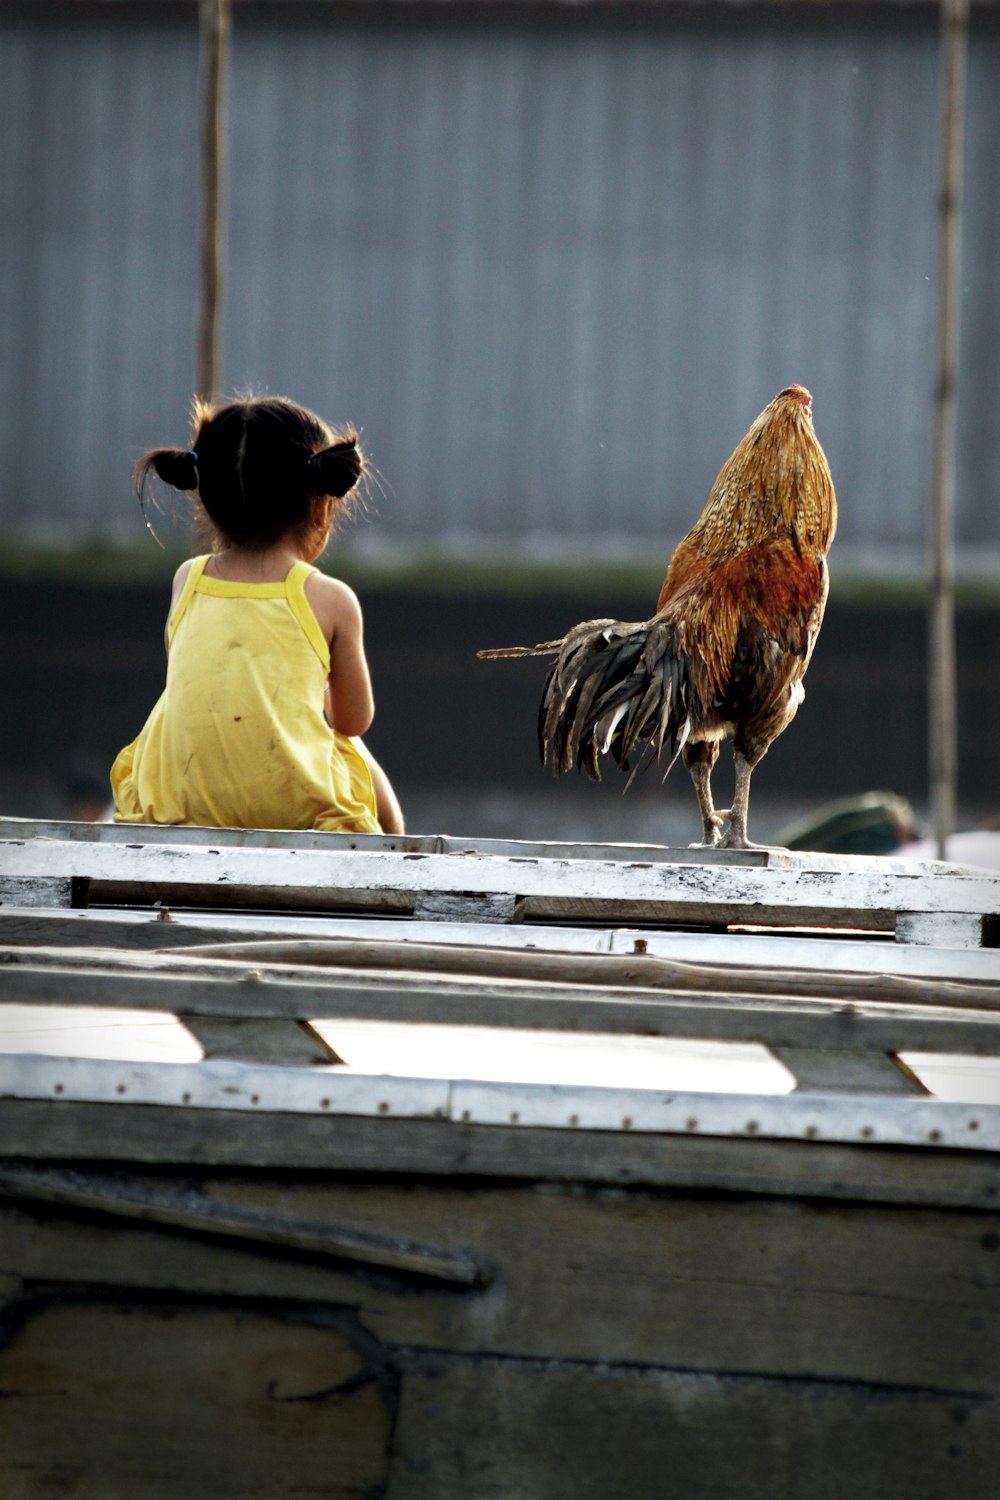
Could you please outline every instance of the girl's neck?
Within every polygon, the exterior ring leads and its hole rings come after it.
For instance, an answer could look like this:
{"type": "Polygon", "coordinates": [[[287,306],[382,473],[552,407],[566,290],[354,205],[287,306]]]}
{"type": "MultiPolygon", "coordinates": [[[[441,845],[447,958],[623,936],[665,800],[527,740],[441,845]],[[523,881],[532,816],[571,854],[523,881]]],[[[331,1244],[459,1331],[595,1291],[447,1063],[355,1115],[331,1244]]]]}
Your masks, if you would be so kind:
{"type": "Polygon", "coordinates": [[[282,539],[266,549],[251,549],[234,545],[224,546],[212,555],[206,567],[206,574],[228,581],[257,583],[283,582],[292,566],[302,559],[301,554],[290,540],[282,539]]]}

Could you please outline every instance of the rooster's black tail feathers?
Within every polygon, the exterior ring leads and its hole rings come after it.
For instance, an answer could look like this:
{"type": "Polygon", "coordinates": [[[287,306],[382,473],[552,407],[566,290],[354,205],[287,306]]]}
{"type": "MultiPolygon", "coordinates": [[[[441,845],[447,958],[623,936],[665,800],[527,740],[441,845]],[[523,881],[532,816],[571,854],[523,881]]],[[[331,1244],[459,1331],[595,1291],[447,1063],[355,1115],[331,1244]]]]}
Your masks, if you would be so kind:
{"type": "Polygon", "coordinates": [[[577,625],[560,643],[546,643],[559,652],[543,686],[538,723],[539,750],[544,764],[551,745],[554,771],[557,776],[575,767],[600,780],[599,754],[610,753],[621,768],[629,770],[629,756],[640,746],[640,759],[631,773],[634,777],[642,762],[641,750],[651,745],[658,757],[667,748],[672,761],[688,737],[688,662],[676,627],[658,619],[637,624],[598,619],[577,625]]]}

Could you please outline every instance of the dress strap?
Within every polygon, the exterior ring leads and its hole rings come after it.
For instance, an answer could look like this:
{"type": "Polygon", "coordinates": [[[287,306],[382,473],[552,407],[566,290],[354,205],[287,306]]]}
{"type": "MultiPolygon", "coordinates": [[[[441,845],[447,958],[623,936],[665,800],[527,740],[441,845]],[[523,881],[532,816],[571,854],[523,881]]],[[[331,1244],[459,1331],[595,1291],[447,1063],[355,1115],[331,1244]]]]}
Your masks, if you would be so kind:
{"type": "Polygon", "coordinates": [[[180,595],[170,615],[167,625],[167,641],[169,645],[183,616],[186,611],[191,598],[212,554],[204,554],[193,559],[180,595]]]}
{"type": "Polygon", "coordinates": [[[318,570],[311,565],[301,560],[293,564],[285,578],[285,592],[289,606],[299,623],[327,673],[330,669],[330,650],[315,614],[305,594],[305,584],[309,577],[318,570]]]}

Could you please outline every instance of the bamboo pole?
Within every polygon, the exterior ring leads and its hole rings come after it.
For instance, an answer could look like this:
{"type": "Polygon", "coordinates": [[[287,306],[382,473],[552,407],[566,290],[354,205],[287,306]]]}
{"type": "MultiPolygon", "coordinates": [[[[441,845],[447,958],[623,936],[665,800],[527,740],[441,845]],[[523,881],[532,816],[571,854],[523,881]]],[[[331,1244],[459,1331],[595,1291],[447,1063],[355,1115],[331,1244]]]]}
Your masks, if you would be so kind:
{"type": "Polygon", "coordinates": [[[199,48],[200,156],[201,201],[199,243],[199,282],[195,356],[195,386],[198,396],[210,402],[217,397],[219,384],[219,336],[221,316],[222,258],[223,97],[230,22],[230,0],[199,0],[200,43],[199,48]]]}
{"type": "Polygon", "coordinates": [[[929,774],[932,814],[938,857],[945,858],[947,837],[954,829],[957,798],[957,756],[958,748],[953,543],[955,423],[961,262],[961,203],[964,99],[970,0],[941,0],[941,67],[942,87],[938,229],[938,265],[932,477],[932,509],[929,619],[929,774]]]}

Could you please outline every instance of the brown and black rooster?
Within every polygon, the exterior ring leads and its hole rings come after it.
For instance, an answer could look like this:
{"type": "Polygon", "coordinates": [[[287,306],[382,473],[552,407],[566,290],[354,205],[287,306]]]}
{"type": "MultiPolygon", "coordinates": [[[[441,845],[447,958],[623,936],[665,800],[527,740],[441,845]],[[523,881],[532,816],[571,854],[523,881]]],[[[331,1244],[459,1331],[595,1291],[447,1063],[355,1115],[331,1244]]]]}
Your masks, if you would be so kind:
{"type": "Polygon", "coordinates": [[[804,695],[802,683],[823,618],[828,589],[826,555],[836,530],[836,499],[828,464],[813,427],[810,393],[798,384],[782,390],[761,413],[716,478],[702,516],[674,552],[652,619],[635,624],[600,618],[579,624],[560,641],[477,653],[484,658],[546,653],[557,657],[544,683],[539,713],[539,746],[544,763],[551,745],[555,775],[577,767],[600,779],[599,755],[609,753],[624,770],[638,750],[633,776],[650,746],[658,756],[667,748],[672,765],[680,753],[695,783],[706,845],[737,849],[753,848],[746,834],[751,772],[794,716],[804,695]],[[730,811],[715,809],[710,782],[722,738],[732,735],[736,787],[730,811]]]}

